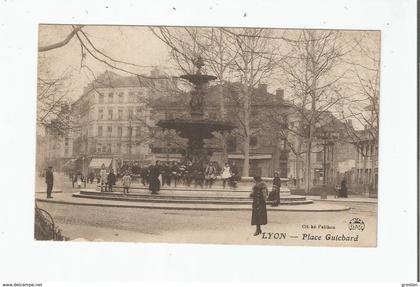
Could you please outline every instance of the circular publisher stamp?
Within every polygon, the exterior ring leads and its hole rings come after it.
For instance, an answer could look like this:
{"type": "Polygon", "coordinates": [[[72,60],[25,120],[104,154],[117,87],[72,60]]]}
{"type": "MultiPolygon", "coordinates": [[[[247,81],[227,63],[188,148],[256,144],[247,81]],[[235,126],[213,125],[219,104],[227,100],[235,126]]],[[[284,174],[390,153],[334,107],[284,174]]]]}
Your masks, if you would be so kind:
{"type": "Polygon", "coordinates": [[[358,230],[363,231],[365,228],[365,224],[363,220],[359,218],[354,218],[352,219],[351,219],[348,225],[350,231],[351,230],[358,230]]]}

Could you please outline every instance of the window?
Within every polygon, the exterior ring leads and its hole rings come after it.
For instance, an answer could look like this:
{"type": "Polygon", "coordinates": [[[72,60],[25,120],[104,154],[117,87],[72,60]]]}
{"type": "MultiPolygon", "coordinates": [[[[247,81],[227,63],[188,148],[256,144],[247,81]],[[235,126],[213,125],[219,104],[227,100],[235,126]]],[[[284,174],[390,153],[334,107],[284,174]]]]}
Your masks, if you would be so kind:
{"type": "Polygon", "coordinates": [[[236,138],[234,137],[229,137],[227,140],[227,151],[230,152],[235,152],[236,150],[236,138]]]}
{"type": "Polygon", "coordinates": [[[316,155],[316,161],[319,162],[323,162],[323,152],[317,152],[316,155]]]}
{"type": "Polygon", "coordinates": [[[118,101],[119,103],[123,103],[124,101],[124,93],[122,92],[121,91],[118,95],[118,101]]]}
{"type": "Polygon", "coordinates": [[[110,109],[108,111],[108,120],[112,120],[113,118],[113,111],[114,110],[110,109]]]}
{"type": "Polygon", "coordinates": [[[109,93],[108,96],[108,103],[113,103],[113,99],[114,95],[113,93],[109,93]]]}
{"type": "Polygon", "coordinates": [[[104,116],[103,113],[103,109],[98,109],[98,118],[99,120],[103,120],[104,116]]]}
{"type": "Polygon", "coordinates": [[[104,103],[104,95],[103,94],[99,94],[99,103],[104,103]]]}
{"type": "Polygon", "coordinates": [[[103,134],[103,127],[102,126],[98,126],[98,136],[102,136],[103,134]]]}
{"type": "Polygon", "coordinates": [[[67,147],[69,144],[69,138],[65,138],[65,146],[67,147]]]}
{"type": "Polygon", "coordinates": [[[112,136],[112,126],[108,126],[107,130],[108,136],[112,136]]]}
{"type": "Polygon", "coordinates": [[[123,111],[124,110],[120,109],[118,111],[118,120],[122,120],[123,118],[123,111]]]}
{"type": "Polygon", "coordinates": [[[117,151],[115,152],[120,153],[121,153],[121,143],[117,143],[116,148],[117,146],[117,151]]]}
{"type": "Polygon", "coordinates": [[[118,127],[118,136],[121,137],[122,137],[122,127],[120,127],[122,126],[118,127]]]}
{"type": "Polygon", "coordinates": [[[103,152],[102,151],[102,145],[101,144],[97,144],[96,147],[96,151],[99,153],[103,152]]]}
{"type": "Polygon", "coordinates": [[[135,102],[135,93],[133,92],[129,92],[129,95],[128,102],[135,102]]]}
{"type": "Polygon", "coordinates": [[[106,146],[107,150],[106,151],[107,153],[111,153],[111,145],[109,142],[106,146]]]}
{"type": "Polygon", "coordinates": [[[287,150],[287,140],[285,139],[281,139],[281,146],[282,150],[287,150]]]}
{"type": "Polygon", "coordinates": [[[128,119],[131,119],[129,120],[133,119],[133,109],[131,108],[129,109],[128,110],[128,119]]]}
{"type": "Polygon", "coordinates": [[[68,148],[65,148],[64,153],[65,156],[68,156],[68,152],[69,152],[68,148]]]}
{"type": "Polygon", "coordinates": [[[251,136],[250,139],[250,147],[256,147],[258,143],[258,138],[255,136],[251,136]]]}

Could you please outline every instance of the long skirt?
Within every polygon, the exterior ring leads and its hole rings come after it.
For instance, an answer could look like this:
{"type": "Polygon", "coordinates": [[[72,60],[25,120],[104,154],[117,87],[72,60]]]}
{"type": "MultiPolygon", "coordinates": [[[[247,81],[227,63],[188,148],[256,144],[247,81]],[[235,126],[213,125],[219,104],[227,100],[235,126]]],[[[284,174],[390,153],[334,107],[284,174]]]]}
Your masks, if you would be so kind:
{"type": "Polygon", "coordinates": [[[253,199],[251,225],[263,225],[267,224],[267,216],[266,203],[263,197],[263,196],[262,192],[259,192],[253,199]]]}
{"type": "Polygon", "coordinates": [[[153,192],[156,192],[160,190],[160,182],[158,178],[154,178],[149,180],[149,190],[153,192]]]}

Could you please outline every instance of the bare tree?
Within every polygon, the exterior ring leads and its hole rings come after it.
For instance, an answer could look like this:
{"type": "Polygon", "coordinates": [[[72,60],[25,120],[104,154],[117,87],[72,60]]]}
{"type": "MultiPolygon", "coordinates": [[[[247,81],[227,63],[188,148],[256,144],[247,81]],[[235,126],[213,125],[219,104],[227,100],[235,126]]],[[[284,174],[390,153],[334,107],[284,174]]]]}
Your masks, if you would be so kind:
{"type": "MultiPolygon", "coordinates": [[[[353,97],[342,107],[341,114],[342,118],[345,123],[346,131],[349,142],[355,145],[359,154],[361,154],[363,158],[370,157],[372,163],[377,164],[378,154],[379,118],[380,56],[380,39],[378,33],[364,32],[360,37],[353,39],[356,44],[354,52],[351,59],[346,60],[351,67],[351,71],[352,79],[347,82],[347,89],[353,93],[353,97]]],[[[368,184],[375,183],[372,176],[368,184]]],[[[363,161],[363,169],[366,169],[366,161],[363,161]]]]}
{"type": "MultiPolygon", "coordinates": [[[[208,63],[207,69],[217,76],[219,80],[220,110],[221,119],[225,119],[225,102],[227,97],[232,96],[227,100],[233,103],[233,119],[240,125],[237,134],[241,139],[244,157],[243,176],[249,176],[249,142],[253,132],[250,125],[251,117],[252,98],[255,94],[255,88],[261,83],[272,75],[279,60],[277,46],[271,44],[270,31],[265,29],[234,29],[214,28],[210,29],[186,28],[182,31],[177,29],[160,28],[154,31],[155,35],[170,47],[173,59],[183,72],[191,73],[193,59],[199,55],[208,63]],[[227,81],[234,81],[241,83],[232,87],[237,90],[232,94],[223,92],[223,84],[227,81]]],[[[224,143],[224,152],[226,157],[227,151],[224,143]]]]}
{"type": "Polygon", "coordinates": [[[71,32],[61,41],[52,44],[41,46],[41,44],[38,48],[38,52],[41,53],[49,51],[60,48],[68,44],[74,37],[83,27],[83,25],[75,25],[77,26],[73,26],[71,32]]]}
{"type": "MultiPolygon", "coordinates": [[[[352,80],[347,83],[349,90],[353,91],[354,97],[347,104],[342,107],[342,112],[343,120],[353,120],[357,126],[361,126],[366,132],[372,140],[377,142],[378,138],[379,122],[379,98],[380,76],[379,36],[365,31],[360,38],[354,40],[356,44],[354,55],[348,62],[352,67],[350,71],[352,75],[352,80]]],[[[352,125],[347,125],[349,137],[355,141],[360,140],[359,136],[352,125]]]]}
{"type": "Polygon", "coordinates": [[[70,73],[66,70],[63,74],[58,77],[51,76],[48,68],[42,57],[39,57],[39,70],[43,72],[38,73],[37,92],[37,125],[43,128],[50,133],[62,136],[71,128],[70,113],[69,107],[70,101],[68,95],[68,86],[70,73]]]}
{"type": "Polygon", "coordinates": [[[316,129],[326,112],[332,110],[344,101],[345,96],[341,87],[340,83],[345,77],[348,71],[346,67],[342,65],[342,59],[344,55],[351,51],[352,47],[347,47],[341,32],[331,30],[327,31],[305,30],[297,32],[292,32],[290,36],[286,37],[290,50],[289,56],[283,61],[281,66],[286,80],[286,84],[292,93],[292,102],[294,106],[292,110],[297,124],[293,129],[288,130],[297,136],[296,147],[296,154],[300,156],[303,148],[305,152],[305,192],[308,193],[311,187],[311,156],[316,138],[316,129]]]}

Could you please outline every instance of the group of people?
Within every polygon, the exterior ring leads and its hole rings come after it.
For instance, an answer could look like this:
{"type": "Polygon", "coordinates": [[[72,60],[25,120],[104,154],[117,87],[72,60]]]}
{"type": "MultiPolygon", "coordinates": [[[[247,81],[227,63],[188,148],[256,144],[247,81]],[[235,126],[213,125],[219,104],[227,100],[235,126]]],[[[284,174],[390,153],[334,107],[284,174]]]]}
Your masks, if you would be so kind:
{"type": "Polygon", "coordinates": [[[218,175],[220,174],[223,182],[223,187],[225,188],[227,182],[230,187],[235,188],[237,182],[240,178],[238,169],[234,162],[232,164],[226,163],[221,172],[220,172],[216,163],[210,161],[204,164],[198,161],[194,162],[189,160],[185,160],[180,162],[174,161],[166,162],[156,161],[155,164],[141,170],[141,181],[144,186],[148,185],[153,194],[158,192],[162,186],[169,186],[173,185],[175,188],[178,184],[182,184],[185,186],[206,187],[211,188],[216,180],[218,175]]]}
{"type": "MultiPolygon", "coordinates": [[[[115,187],[117,181],[117,177],[113,170],[114,169],[110,169],[108,173],[107,171],[104,165],[103,165],[99,173],[99,180],[101,191],[102,192],[112,192],[113,190],[114,185],[115,187]]],[[[129,193],[129,190],[131,185],[132,179],[130,174],[128,170],[122,175],[121,179],[121,183],[123,188],[123,193],[129,193]]]]}

